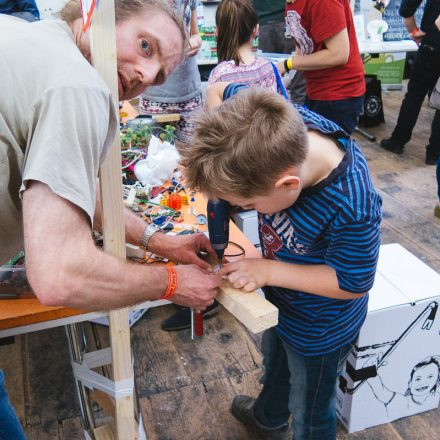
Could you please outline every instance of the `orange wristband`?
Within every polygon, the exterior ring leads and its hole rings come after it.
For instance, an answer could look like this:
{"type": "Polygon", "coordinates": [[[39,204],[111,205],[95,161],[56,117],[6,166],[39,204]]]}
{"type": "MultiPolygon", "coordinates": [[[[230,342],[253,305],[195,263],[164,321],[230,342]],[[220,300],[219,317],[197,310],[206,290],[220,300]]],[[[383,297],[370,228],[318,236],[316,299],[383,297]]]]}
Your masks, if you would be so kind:
{"type": "Polygon", "coordinates": [[[161,298],[162,299],[170,299],[176,292],[178,284],[177,277],[177,273],[176,269],[172,266],[166,266],[168,273],[168,279],[167,288],[164,294],[161,298]]]}
{"type": "Polygon", "coordinates": [[[411,33],[412,36],[416,36],[414,35],[419,32],[419,28],[415,28],[411,33]]]}

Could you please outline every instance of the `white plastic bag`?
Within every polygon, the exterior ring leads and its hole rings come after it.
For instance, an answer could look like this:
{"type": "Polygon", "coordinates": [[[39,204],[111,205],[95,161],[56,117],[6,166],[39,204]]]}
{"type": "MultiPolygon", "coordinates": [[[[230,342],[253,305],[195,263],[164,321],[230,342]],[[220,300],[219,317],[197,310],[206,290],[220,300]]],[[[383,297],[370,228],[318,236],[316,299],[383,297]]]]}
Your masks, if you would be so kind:
{"type": "Polygon", "coordinates": [[[152,136],[149,144],[147,157],[136,164],[134,168],[134,172],[139,181],[145,186],[160,186],[163,182],[171,177],[174,170],[177,166],[180,158],[180,156],[175,146],[168,142],[161,143],[157,137],[152,136]]]}

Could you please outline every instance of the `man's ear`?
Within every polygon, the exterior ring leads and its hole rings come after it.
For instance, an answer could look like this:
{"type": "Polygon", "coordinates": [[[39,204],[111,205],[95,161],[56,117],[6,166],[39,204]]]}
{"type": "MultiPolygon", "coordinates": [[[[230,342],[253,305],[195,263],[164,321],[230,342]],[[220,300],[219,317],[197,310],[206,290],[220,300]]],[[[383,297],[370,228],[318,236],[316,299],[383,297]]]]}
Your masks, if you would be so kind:
{"type": "Polygon", "coordinates": [[[299,189],[300,187],[300,177],[292,175],[284,175],[277,180],[275,184],[275,188],[285,187],[286,189],[295,190],[299,189]]]}

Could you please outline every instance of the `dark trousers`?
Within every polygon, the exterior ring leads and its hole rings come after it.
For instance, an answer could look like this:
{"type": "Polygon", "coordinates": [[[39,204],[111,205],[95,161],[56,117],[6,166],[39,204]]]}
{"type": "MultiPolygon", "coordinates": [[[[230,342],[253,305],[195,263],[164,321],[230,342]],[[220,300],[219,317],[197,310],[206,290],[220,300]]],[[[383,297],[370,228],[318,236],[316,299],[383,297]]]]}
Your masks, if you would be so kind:
{"type": "Polygon", "coordinates": [[[357,125],[359,117],[363,110],[364,96],[356,97],[340,100],[325,101],[321,100],[312,100],[307,97],[305,101],[305,106],[316,113],[334,122],[346,131],[347,134],[351,134],[357,125]]]}
{"type": "Polygon", "coordinates": [[[255,403],[254,410],[254,415],[262,424],[273,427],[281,425],[286,422],[292,413],[293,419],[293,431],[295,440],[336,440],[336,422],[335,401],[337,380],[342,371],[343,365],[353,345],[348,344],[333,352],[322,356],[304,356],[294,351],[283,343],[273,328],[265,331],[262,341],[262,349],[264,357],[264,375],[261,381],[263,388],[255,403]]]}
{"type": "Polygon", "coordinates": [[[0,440],[26,440],[25,435],[19,421],[13,408],[11,404],[6,390],[4,384],[4,376],[2,370],[0,370],[0,440]]]}
{"type": "MultiPolygon", "coordinates": [[[[408,89],[400,109],[397,124],[392,134],[391,138],[396,144],[403,145],[411,139],[412,131],[416,123],[423,102],[427,93],[432,90],[440,74],[440,51],[435,51],[426,46],[421,45],[418,51],[412,70],[408,84],[408,89]]],[[[427,149],[431,151],[440,153],[440,111],[436,110],[432,123],[431,132],[427,149]]]]}

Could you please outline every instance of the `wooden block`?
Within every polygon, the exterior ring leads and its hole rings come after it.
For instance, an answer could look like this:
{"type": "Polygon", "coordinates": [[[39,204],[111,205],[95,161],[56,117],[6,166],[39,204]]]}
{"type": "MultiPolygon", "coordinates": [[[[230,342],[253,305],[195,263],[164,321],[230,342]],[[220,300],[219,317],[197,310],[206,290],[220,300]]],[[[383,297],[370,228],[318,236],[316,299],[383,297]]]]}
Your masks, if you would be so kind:
{"type": "Polygon", "coordinates": [[[250,292],[245,292],[239,289],[236,289],[226,283],[219,288],[219,293],[216,298],[229,312],[253,333],[257,333],[277,325],[278,321],[278,309],[268,301],[259,295],[256,291],[250,292]]]}
{"type": "Polygon", "coordinates": [[[158,123],[175,122],[179,121],[180,119],[180,114],[176,114],[178,113],[174,114],[153,115],[153,120],[158,123]]]}

